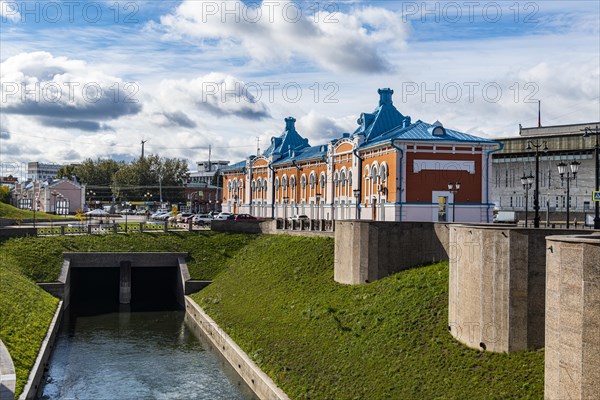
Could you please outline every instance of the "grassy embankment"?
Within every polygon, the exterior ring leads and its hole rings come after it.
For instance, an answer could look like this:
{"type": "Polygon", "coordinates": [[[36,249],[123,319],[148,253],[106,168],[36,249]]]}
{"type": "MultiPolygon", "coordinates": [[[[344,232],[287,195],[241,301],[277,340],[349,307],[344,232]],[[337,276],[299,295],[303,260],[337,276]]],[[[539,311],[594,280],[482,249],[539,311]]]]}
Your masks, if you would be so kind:
{"type": "Polygon", "coordinates": [[[9,351],[15,365],[17,380],[16,395],[20,394],[26,382],[29,372],[35,361],[37,354],[57,306],[58,300],[41,289],[32,281],[26,277],[18,270],[13,267],[18,264],[15,259],[1,252],[0,257],[0,337],[9,351]]]}
{"type": "MultiPolygon", "coordinates": [[[[0,203],[0,219],[9,219],[18,220],[33,219],[34,215],[33,211],[20,209],[4,203],[0,203]]],[[[42,212],[36,212],[35,219],[52,219],[56,220],[73,219],[73,216],[65,216],[59,215],[49,214],[42,212]]]]}
{"type": "Polygon", "coordinates": [[[162,252],[166,251],[177,252],[190,252],[187,262],[190,274],[193,279],[211,279],[223,269],[227,261],[236,254],[239,250],[257,237],[256,235],[215,233],[211,231],[199,231],[201,232],[143,233],[44,237],[35,238],[31,237],[10,239],[1,245],[0,250],[15,258],[19,269],[28,277],[37,282],[55,281],[59,276],[63,259],[62,252],[162,252]]]}
{"type": "Polygon", "coordinates": [[[333,282],[333,239],[280,236],[263,236],[239,252],[229,263],[230,267],[217,276],[213,284],[193,297],[292,399],[502,399],[543,398],[543,351],[511,354],[486,353],[467,348],[454,340],[447,331],[448,265],[444,263],[404,271],[376,282],[360,286],[345,286],[333,282]]]}
{"type": "Polygon", "coordinates": [[[226,263],[235,253],[255,239],[256,235],[222,234],[205,231],[203,232],[155,233],[31,238],[16,238],[0,243],[0,337],[6,345],[15,364],[17,377],[17,397],[21,393],[57,305],[59,301],[37,287],[34,282],[51,281],[56,280],[60,272],[63,251],[166,251],[189,252],[188,265],[192,279],[211,279],[225,267],[226,263]]]}

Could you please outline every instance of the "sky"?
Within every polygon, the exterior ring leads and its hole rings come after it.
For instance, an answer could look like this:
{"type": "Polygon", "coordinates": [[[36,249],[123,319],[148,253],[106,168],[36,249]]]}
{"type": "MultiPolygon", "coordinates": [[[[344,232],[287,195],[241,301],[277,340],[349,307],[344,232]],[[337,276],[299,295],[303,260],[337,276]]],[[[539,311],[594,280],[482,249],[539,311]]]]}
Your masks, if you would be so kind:
{"type": "Polygon", "coordinates": [[[414,121],[441,122],[448,128],[488,138],[518,136],[519,125],[538,126],[538,99],[541,103],[541,123],[545,126],[600,121],[600,3],[596,1],[283,1],[176,1],[0,1],[0,174],[24,175],[27,162],[74,163],[91,157],[130,161],[140,156],[142,139],[147,153],[186,159],[192,171],[196,162],[210,158],[235,162],[267,148],[271,137],[282,133],[287,116],[295,117],[298,132],[316,146],[355,130],[360,112],[372,112],[378,104],[377,88],[393,88],[395,107],[414,121]]]}

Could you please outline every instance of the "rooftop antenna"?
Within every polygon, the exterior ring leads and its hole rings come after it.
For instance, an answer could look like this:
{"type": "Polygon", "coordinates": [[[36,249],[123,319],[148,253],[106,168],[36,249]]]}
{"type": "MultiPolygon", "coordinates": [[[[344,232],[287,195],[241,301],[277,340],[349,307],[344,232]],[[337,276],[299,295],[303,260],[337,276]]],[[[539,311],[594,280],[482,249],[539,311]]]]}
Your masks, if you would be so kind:
{"type": "Polygon", "coordinates": [[[258,156],[260,153],[260,137],[256,137],[257,145],[257,151],[256,155],[258,156]]]}
{"type": "Polygon", "coordinates": [[[538,100],[538,127],[541,127],[541,100],[538,100]]]}

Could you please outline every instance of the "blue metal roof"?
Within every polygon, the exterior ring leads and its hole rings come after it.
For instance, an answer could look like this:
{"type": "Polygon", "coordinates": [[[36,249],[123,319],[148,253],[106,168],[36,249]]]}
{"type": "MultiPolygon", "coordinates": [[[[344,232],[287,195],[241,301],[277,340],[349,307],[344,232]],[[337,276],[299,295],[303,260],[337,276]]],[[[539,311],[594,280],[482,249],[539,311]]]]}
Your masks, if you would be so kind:
{"type": "Polygon", "coordinates": [[[298,161],[321,158],[327,154],[327,145],[321,145],[319,146],[314,146],[305,148],[295,152],[290,156],[285,157],[273,163],[273,165],[288,163],[292,162],[292,160],[298,161]]]}
{"type": "Polygon", "coordinates": [[[392,139],[403,141],[424,141],[447,142],[462,142],[469,143],[492,144],[498,143],[496,141],[471,135],[461,132],[445,128],[440,123],[428,124],[420,120],[406,127],[397,127],[382,135],[377,139],[373,141],[367,141],[360,148],[368,147],[379,144],[392,139]],[[434,135],[435,128],[442,128],[435,133],[444,132],[440,135],[438,134],[434,135]]]}
{"type": "Polygon", "coordinates": [[[242,169],[246,166],[246,162],[245,160],[234,164],[223,167],[220,169],[223,171],[233,170],[242,169]]]}
{"type": "Polygon", "coordinates": [[[381,135],[396,127],[410,124],[410,117],[405,116],[400,113],[393,104],[392,99],[393,90],[388,88],[378,90],[380,97],[379,104],[373,113],[362,113],[358,121],[360,125],[353,135],[363,134],[367,141],[375,140],[381,135]]]}
{"type": "Polygon", "coordinates": [[[296,151],[304,148],[309,147],[308,139],[302,138],[295,129],[295,123],[296,119],[292,117],[285,118],[286,128],[284,132],[278,137],[271,137],[271,145],[263,152],[263,156],[267,157],[273,154],[286,155],[291,151],[296,151]]]}

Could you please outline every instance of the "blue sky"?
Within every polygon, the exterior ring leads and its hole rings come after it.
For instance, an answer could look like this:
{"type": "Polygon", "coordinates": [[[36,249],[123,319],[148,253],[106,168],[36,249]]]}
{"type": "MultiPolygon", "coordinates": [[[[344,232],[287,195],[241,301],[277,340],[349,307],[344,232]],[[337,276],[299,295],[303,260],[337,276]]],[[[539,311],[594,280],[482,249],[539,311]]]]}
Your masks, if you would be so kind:
{"type": "Polygon", "coordinates": [[[134,158],[140,155],[140,139],[148,140],[145,151],[187,159],[190,165],[207,157],[207,145],[213,145],[213,157],[234,161],[256,151],[256,137],[265,149],[270,137],[281,133],[286,115],[296,116],[298,131],[315,145],[354,130],[359,113],[376,108],[378,87],[394,88],[394,104],[404,114],[429,122],[439,120],[452,129],[487,137],[516,136],[519,122],[525,126],[537,125],[537,100],[542,100],[542,125],[600,121],[600,1],[399,2],[393,1],[290,2],[154,1],[109,1],[33,2],[0,1],[1,78],[0,155],[3,172],[29,161],[76,162],[88,157],[134,158]]]}

